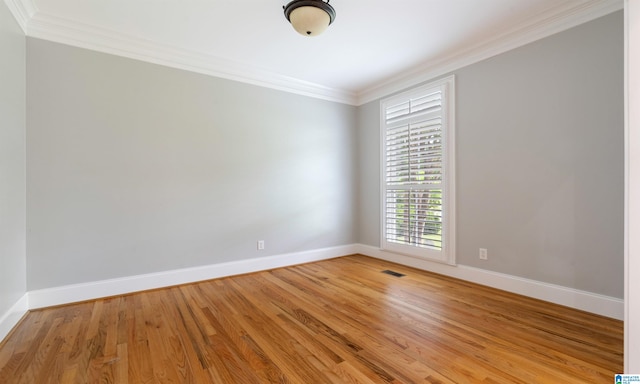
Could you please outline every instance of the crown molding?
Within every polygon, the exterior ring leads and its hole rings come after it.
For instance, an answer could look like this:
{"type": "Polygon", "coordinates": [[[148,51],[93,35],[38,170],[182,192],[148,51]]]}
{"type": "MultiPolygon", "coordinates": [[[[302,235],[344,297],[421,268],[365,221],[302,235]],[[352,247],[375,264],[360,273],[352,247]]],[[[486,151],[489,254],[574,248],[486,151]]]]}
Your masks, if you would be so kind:
{"type": "Polygon", "coordinates": [[[171,67],[315,98],[357,106],[376,100],[420,83],[428,81],[461,68],[619,10],[623,9],[623,0],[589,0],[579,4],[562,4],[531,19],[527,22],[488,41],[478,43],[385,80],[357,93],[328,87],[267,71],[245,64],[206,54],[135,37],[95,26],[53,16],[39,11],[32,0],[4,0],[8,7],[27,36],[171,67]]]}
{"type": "Polygon", "coordinates": [[[38,10],[32,0],[4,0],[5,3],[25,34],[27,33],[27,25],[31,18],[35,15],[38,10]]]}
{"type": "Polygon", "coordinates": [[[561,5],[530,20],[526,23],[507,31],[492,39],[469,47],[410,70],[386,80],[358,93],[357,106],[382,98],[410,87],[439,77],[461,68],[533,42],[579,25],[614,12],[623,9],[623,0],[590,0],[578,5],[561,5]]]}
{"type": "Polygon", "coordinates": [[[355,105],[356,99],[355,93],[332,88],[259,69],[245,64],[206,54],[135,37],[111,30],[38,12],[28,20],[26,32],[27,36],[143,61],[189,71],[274,89],[282,91],[341,103],[355,105]]]}

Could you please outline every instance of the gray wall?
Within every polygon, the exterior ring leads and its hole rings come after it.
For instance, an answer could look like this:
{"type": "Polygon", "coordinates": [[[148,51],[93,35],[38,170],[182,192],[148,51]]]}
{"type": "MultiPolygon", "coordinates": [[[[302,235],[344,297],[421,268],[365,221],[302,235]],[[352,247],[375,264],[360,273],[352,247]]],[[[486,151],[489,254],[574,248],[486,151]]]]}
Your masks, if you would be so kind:
{"type": "Polygon", "coordinates": [[[380,103],[376,101],[360,106],[357,115],[357,144],[356,151],[358,182],[358,199],[356,207],[357,216],[356,221],[358,242],[362,244],[380,246],[380,171],[380,103]]]}
{"type": "Polygon", "coordinates": [[[356,108],[85,50],[27,38],[27,71],[28,109],[27,160],[28,286],[29,290],[321,248],[354,243],[355,158],[354,151],[356,108]],[[266,250],[256,251],[256,240],[266,241],[266,250]]]}
{"type": "MultiPolygon", "coordinates": [[[[623,12],[618,12],[456,71],[457,169],[457,263],[620,298],[623,298],[623,144],[623,48],[623,12]],[[479,247],[488,248],[489,261],[478,260],[479,247]]],[[[358,116],[358,145],[359,189],[363,197],[358,206],[359,242],[379,246],[379,101],[361,107],[358,116]]]]}
{"type": "Polygon", "coordinates": [[[26,121],[25,106],[26,102],[25,73],[25,36],[6,6],[4,2],[0,1],[0,317],[8,311],[26,292],[25,214],[25,135],[26,121]]]}

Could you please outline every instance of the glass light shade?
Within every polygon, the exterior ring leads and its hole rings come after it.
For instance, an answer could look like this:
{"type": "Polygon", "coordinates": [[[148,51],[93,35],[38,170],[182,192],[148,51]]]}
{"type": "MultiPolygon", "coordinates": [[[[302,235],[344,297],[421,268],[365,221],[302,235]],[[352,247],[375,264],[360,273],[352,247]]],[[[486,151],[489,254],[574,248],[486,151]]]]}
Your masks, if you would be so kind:
{"type": "Polygon", "coordinates": [[[296,31],[302,35],[307,36],[315,36],[320,34],[326,30],[331,21],[330,15],[327,12],[320,8],[312,6],[303,6],[293,10],[289,16],[291,24],[296,31]]]}

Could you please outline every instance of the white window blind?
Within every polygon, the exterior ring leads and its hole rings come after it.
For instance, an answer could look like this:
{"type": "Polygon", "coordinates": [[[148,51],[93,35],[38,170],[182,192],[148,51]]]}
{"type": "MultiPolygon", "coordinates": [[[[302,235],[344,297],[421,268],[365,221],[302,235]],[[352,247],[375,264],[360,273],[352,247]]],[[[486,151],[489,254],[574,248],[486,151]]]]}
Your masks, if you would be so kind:
{"type": "Polygon", "coordinates": [[[451,109],[450,100],[451,87],[453,79],[449,78],[451,82],[445,81],[440,84],[420,88],[405,94],[394,97],[382,102],[382,156],[383,160],[382,195],[382,237],[383,248],[439,260],[451,262],[452,256],[442,250],[447,247],[447,238],[450,234],[448,224],[451,204],[449,204],[450,178],[448,166],[452,159],[448,158],[448,145],[453,136],[451,130],[452,115],[448,114],[451,109]]]}

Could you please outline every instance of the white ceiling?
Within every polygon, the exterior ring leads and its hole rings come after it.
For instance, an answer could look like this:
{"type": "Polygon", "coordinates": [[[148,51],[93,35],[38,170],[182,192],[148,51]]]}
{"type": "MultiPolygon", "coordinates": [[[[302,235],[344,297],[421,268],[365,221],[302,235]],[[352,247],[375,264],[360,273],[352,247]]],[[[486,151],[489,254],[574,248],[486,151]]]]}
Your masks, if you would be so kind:
{"type": "Polygon", "coordinates": [[[320,37],[299,36],[285,19],[282,8],[289,0],[5,0],[27,35],[100,51],[351,104],[361,104],[403,87],[560,31],[622,8],[623,0],[330,0],[337,13],[336,21],[320,37]]]}

